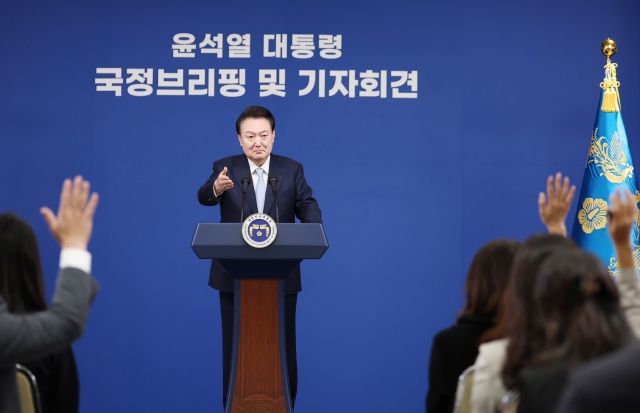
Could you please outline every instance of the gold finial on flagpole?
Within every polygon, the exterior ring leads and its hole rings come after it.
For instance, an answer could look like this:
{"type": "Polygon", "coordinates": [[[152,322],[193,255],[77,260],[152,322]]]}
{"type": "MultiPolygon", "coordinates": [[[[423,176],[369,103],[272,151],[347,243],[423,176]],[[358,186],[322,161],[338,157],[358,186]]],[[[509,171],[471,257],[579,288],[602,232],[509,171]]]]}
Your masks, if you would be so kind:
{"type": "Polygon", "coordinates": [[[617,52],[617,46],[615,42],[609,38],[602,43],[601,50],[603,54],[607,57],[607,63],[605,66],[605,79],[600,83],[600,87],[604,90],[602,101],[601,110],[604,112],[618,112],[621,106],[619,93],[618,89],[620,84],[616,77],[616,70],[617,64],[611,62],[610,58],[617,52]]]}
{"type": "Polygon", "coordinates": [[[617,52],[617,47],[615,41],[614,41],[609,38],[602,43],[601,50],[604,55],[609,59],[617,52]]]}

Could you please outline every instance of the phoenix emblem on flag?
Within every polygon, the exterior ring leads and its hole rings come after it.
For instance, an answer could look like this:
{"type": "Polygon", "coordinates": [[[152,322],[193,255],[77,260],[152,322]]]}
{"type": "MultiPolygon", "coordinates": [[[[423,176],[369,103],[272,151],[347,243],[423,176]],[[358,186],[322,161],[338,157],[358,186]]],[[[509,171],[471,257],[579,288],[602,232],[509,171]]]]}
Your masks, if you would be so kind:
{"type": "Polygon", "coordinates": [[[623,147],[622,142],[618,136],[617,131],[613,133],[609,141],[605,136],[597,137],[597,133],[598,129],[596,128],[593,133],[591,140],[587,161],[587,165],[590,163],[594,163],[596,167],[601,169],[600,176],[605,176],[609,182],[620,184],[626,179],[632,177],[634,168],[629,163],[623,147]]]}

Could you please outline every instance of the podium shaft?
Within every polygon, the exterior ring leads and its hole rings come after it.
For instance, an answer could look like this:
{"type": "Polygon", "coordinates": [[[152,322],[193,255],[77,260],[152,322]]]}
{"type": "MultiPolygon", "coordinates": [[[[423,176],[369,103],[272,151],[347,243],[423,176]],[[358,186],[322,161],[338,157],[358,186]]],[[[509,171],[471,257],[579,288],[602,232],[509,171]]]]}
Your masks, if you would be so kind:
{"type": "Polygon", "coordinates": [[[240,284],[240,293],[235,305],[240,307],[235,311],[239,317],[235,327],[238,337],[234,344],[234,351],[237,356],[234,360],[235,366],[232,370],[233,395],[231,413],[268,412],[287,413],[287,400],[285,395],[286,371],[286,354],[281,352],[284,347],[283,321],[281,315],[280,307],[284,305],[283,289],[278,284],[283,282],[275,279],[243,279],[236,282],[240,284]]]}

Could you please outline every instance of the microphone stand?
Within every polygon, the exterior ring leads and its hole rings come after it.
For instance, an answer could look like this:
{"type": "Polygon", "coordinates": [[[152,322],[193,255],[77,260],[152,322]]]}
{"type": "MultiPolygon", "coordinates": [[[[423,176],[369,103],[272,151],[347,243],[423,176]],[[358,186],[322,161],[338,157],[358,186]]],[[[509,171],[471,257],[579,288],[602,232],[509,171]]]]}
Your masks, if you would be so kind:
{"type": "Polygon", "coordinates": [[[241,183],[242,181],[242,192],[241,213],[241,218],[240,222],[242,223],[244,220],[244,207],[246,199],[246,194],[248,186],[250,182],[250,175],[245,173],[242,178],[241,183]]]}
{"type": "Polygon", "coordinates": [[[276,208],[276,223],[279,224],[279,208],[277,194],[277,177],[275,173],[271,173],[270,175],[269,173],[269,182],[272,188],[273,195],[276,208]]]}
{"type": "Polygon", "coordinates": [[[241,221],[241,224],[244,220],[244,206],[246,198],[246,191],[243,191],[242,194],[241,215],[240,223],[241,221]]]}

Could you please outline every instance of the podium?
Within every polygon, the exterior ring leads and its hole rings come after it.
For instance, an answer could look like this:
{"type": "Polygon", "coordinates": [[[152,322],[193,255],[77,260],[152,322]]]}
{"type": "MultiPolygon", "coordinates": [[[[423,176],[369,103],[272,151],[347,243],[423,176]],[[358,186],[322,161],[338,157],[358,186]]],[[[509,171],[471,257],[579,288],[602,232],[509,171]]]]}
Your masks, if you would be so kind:
{"type": "Polygon", "coordinates": [[[322,224],[281,223],[277,225],[277,237],[271,245],[265,248],[253,248],[244,241],[241,231],[242,223],[198,223],[191,245],[193,250],[200,259],[216,259],[235,280],[233,354],[225,413],[256,412],[292,413],[287,371],[284,313],[284,279],[305,259],[320,259],[328,247],[322,224]]]}

